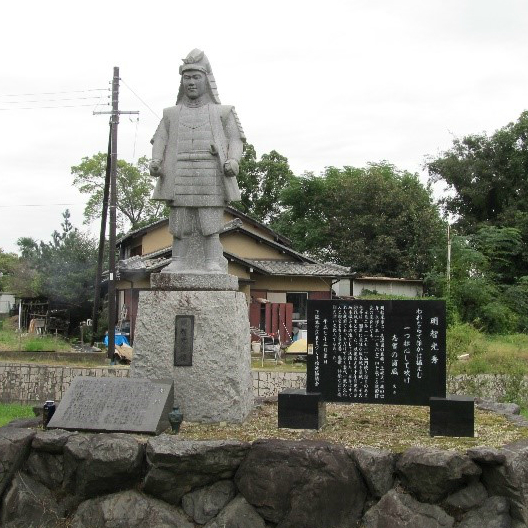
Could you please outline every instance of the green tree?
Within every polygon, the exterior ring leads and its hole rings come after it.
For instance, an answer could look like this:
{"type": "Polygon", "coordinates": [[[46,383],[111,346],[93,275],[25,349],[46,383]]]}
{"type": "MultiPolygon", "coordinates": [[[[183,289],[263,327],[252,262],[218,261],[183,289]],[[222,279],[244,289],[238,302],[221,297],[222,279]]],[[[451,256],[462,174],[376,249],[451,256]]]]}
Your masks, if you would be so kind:
{"type": "Polygon", "coordinates": [[[369,165],[365,168],[345,167],[341,169],[329,166],[320,177],[310,173],[294,179],[281,195],[281,204],[286,208],[272,226],[290,238],[298,250],[307,252],[318,258],[349,266],[355,271],[372,274],[413,277],[423,276],[432,267],[434,255],[433,249],[443,243],[443,223],[432,199],[431,190],[420,183],[417,175],[402,171],[385,162],[369,165]]]}
{"type": "MultiPolygon", "coordinates": [[[[150,200],[155,181],[149,174],[147,157],[141,157],[136,164],[131,164],[123,160],[117,160],[117,175],[116,179],[117,193],[117,222],[119,230],[135,229],[159,219],[166,211],[162,202],[150,200]]],[[[79,165],[71,167],[71,171],[74,176],[73,184],[78,188],[81,193],[88,194],[89,198],[84,211],[85,223],[101,217],[106,168],[106,153],[98,153],[91,157],[84,157],[79,165]]]]}
{"type": "Polygon", "coordinates": [[[281,192],[292,180],[293,176],[286,158],[274,150],[267,154],[263,154],[258,161],[254,145],[246,144],[243,157],[240,164],[240,172],[237,178],[242,196],[242,201],[232,203],[234,207],[258,220],[267,224],[275,221],[280,212],[279,196],[281,192]]]}
{"type": "Polygon", "coordinates": [[[5,253],[0,247],[0,291],[9,291],[8,284],[9,278],[13,273],[18,263],[18,256],[13,253],[5,253]]]}
{"type": "Polygon", "coordinates": [[[18,240],[21,255],[20,259],[21,265],[14,275],[13,284],[18,285],[17,293],[23,295],[26,287],[26,294],[41,295],[50,299],[53,304],[67,307],[70,311],[71,320],[73,324],[90,316],[93,299],[95,273],[97,262],[97,242],[81,232],[71,224],[69,210],[63,213],[62,231],[54,231],[49,242],[38,242],[29,237],[24,237],[18,240]],[[30,281],[24,286],[24,280],[30,281]]]}
{"type": "Polygon", "coordinates": [[[461,233],[471,234],[486,226],[516,229],[520,236],[521,246],[515,257],[515,265],[517,277],[509,277],[510,282],[528,274],[528,177],[528,112],[523,112],[517,121],[498,130],[490,136],[486,134],[476,134],[454,139],[452,147],[437,158],[429,161],[427,165],[432,182],[442,181],[447,184],[448,192],[442,202],[446,210],[455,216],[456,225],[461,233]]]}

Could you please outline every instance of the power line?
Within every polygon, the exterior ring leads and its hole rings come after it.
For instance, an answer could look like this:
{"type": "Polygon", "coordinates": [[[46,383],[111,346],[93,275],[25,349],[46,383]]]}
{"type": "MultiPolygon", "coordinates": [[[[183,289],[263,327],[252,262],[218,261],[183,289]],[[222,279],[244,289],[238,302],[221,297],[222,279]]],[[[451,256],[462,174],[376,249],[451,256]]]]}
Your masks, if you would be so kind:
{"type": "Polygon", "coordinates": [[[67,94],[72,93],[80,93],[98,91],[108,91],[108,88],[99,88],[97,89],[75,90],[67,91],[49,92],[33,93],[11,94],[0,94],[0,97],[18,97],[26,96],[49,95],[67,94]]]}
{"type": "Polygon", "coordinates": [[[59,206],[85,205],[82,203],[48,203],[44,204],[19,204],[1,205],[0,203],[0,208],[29,207],[38,207],[59,206]]]}
{"type": "Polygon", "coordinates": [[[0,108],[0,111],[25,110],[29,110],[52,109],[67,108],[86,107],[107,106],[111,103],[92,103],[90,104],[68,105],[42,106],[38,107],[22,107],[4,108],[0,108]]]}
{"type": "MultiPolygon", "coordinates": [[[[89,97],[81,97],[69,98],[47,99],[24,100],[20,101],[3,101],[2,104],[17,104],[38,103],[47,102],[68,101],[91,100],[95,99],[96,100],[101,100],[101,96],[91,96],[89,97]]],[[[107,96],[108,98],[111,96],[107,96]]]]}
{"type": "Polygon", "coordinates": [[[132,92],[147,109],[159,119],[160,119],[160,116],[143,100],[121,77],[121,82],[132,92]]]}

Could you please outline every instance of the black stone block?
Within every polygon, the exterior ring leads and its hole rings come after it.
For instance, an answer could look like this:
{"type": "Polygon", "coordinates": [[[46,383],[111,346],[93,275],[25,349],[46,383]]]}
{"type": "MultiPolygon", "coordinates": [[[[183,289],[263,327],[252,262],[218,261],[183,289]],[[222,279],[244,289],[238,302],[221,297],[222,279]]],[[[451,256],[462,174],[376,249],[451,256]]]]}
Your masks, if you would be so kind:
{"type": "Polygon", "coordinates": [[[308,392],[304,389],[289,389],[282,392],[278,395],[278,428],[308,429],[319,429],[326,423],[326,405],[322,398],[321,393],[312,393],[308,392]]]}
{"type": "Polygon", "coordinates": [[[445,398],[435,397],[430,397],[430,436],[436,436],[465,437],[474,437],[474,398],[467,396],[460,396],[452,395],[445,398]]]}

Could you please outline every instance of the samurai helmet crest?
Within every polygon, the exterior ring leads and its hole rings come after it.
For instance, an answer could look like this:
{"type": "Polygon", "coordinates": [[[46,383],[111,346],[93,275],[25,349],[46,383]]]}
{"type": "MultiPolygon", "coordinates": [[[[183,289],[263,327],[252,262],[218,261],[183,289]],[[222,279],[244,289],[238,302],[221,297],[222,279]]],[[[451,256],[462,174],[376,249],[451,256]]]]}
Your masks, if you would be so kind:
{"type": "MultiPolygon", "coordinates": [[[[208,82],[208,91],[213,103],[220,104],[220,101],[215,79],[208,58],[202,50],[195,48],[183,59],[183,64],[178,68],[181,76],[185,71],[196,70],[205,74],[208,82]]],[[[180,104],[183,97],[183,89],[181,81],[176,104],[180,104]]]]}

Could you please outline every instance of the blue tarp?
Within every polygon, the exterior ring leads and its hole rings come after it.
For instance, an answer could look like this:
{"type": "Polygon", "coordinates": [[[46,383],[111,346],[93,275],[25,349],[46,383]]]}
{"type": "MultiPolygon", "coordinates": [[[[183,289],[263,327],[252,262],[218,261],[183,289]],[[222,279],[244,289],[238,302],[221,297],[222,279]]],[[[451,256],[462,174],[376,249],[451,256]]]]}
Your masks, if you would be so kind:
{"type": "MultiPolygon", "coordinates": [[[[130,346],[130,344],[126,336],[116,333],[115,336],[115,345],[120,345],[125,344],[130,346]]],[[[108,336],[107,334],[104,338],[103,342],[107,347],[108,345],[108,336]]]]}

